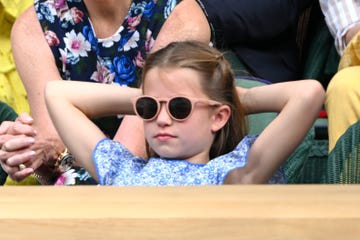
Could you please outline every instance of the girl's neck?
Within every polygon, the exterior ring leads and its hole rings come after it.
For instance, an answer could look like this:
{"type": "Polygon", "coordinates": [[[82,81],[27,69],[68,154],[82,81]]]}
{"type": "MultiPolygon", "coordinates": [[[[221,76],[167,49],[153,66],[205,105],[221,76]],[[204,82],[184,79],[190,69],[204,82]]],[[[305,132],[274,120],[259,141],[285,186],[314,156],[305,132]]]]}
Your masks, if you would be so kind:
{"type": "Polygon", "coordinates": [[[188,158],[185,160],[191,163],[198,164],[206,164],[210,161],[209,156],[209,152],[202,152],[194,156],[188,158]]]}
{"type": "Polygon", "coordinates": [[[89,17],[92,23],[95,33],[98,38],[106,38],[112,36],[119,28],[122,24],[127,14],[131,4],[132,0],[83,0],[89,13],[89,17]]]}

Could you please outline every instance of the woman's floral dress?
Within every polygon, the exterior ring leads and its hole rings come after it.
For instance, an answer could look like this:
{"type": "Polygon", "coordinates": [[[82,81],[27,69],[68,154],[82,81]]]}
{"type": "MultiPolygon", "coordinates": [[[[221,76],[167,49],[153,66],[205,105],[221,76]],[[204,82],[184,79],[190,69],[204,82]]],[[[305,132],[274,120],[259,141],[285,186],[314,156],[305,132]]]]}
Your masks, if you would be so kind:
{"type": "MultiPolygon", "coordinates": [[[[174,8],[182,0],[133,0],[127,15],[123,23],[113,35],[105,39],[97,38],[92,26],[86,6],[82,0],[34,0],[34,6],[45,37],[51,49],[61,77],[65,80],[76,80],[110,84],[117,84],[132,87],[140,87],[140,73],[143,66],[145,57],[149,53],[162,26],[174,8]]],[[[57,184],[86,184],[97,183],[82,169],[73,169],[58,178],[57,184]]],[[[115,116],[93,120],[112,139],[121,121],[121,117],[115,116]]]]}

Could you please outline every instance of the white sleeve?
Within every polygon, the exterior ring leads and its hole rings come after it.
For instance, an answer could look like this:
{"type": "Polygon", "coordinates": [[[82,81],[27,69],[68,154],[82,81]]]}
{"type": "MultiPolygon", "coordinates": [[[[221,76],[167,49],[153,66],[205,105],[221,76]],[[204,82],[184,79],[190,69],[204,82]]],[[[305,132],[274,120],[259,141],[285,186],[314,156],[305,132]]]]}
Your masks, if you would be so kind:
{"type": "Polygon", "coordinates": [[[319,0],[321,9],[323,13],[328,27],[330,31],[335,40],[335,47],[341,56],[346,46],[344,37],[348,30],[354,25],[360,21],[360,0],[319,0]]]}

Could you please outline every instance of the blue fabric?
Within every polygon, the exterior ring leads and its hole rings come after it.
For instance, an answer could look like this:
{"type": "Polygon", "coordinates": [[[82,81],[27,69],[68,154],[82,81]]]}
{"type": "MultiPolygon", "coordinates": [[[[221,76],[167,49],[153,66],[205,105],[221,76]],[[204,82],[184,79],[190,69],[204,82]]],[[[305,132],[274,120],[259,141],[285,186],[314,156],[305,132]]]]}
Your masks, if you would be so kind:
{"type": "MultiPolygon", "coordinates": [[[[99,142],[93,152],[93,157],[100,185],[114,185],[131,186],[135,185],[150,186],[197,185],[218,185],[223,184],[226,177],[229,172],[234,169],[244,167],[247,162],[247,154],[256,137],[245,137],[232,152],[213,159],[206,164],[197,164],[191,163],[185,160],[170,160],[158,158],[152,158],[147,161],[131,154],[123,145],[118,142],[113,141],[109,139],[104,139],[99,142]]],[[[270,182],[273,183],[285,183],[285,179],[282,172],[278,172],[270,182]]]]}

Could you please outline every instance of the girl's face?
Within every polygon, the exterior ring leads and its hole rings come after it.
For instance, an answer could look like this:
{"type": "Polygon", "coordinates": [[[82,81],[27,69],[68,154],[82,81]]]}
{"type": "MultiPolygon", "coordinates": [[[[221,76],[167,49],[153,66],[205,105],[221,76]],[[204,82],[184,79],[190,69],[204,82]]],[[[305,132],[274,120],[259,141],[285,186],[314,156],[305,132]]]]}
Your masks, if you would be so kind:
{"type": "MultiPolygon", "coordinates": [[[[184,159],[194,163],[207,163],[209,160],[209,151],[214,138],[215,127],[214,123],[216,107],[211,107],[207,105],[199,104],[196,105],[190,117],[184,121],[176,121],[170,117],[166,109],[166,103],[161,103],[160,111],[157,117],[150,121],[144,121],[145,136],[151,148],[162,158],[177,159],[184,159]]],[[[198,73],[194,70],[186,68],[158,68],[157,67],[148,71],[145,78],[144,85],[144,94],[157,98],[169,98],[177,96],[182,96],[192,98],[210,99],[201,91],[200,78],[198,73]]]]}

